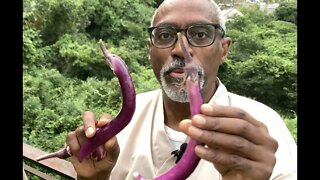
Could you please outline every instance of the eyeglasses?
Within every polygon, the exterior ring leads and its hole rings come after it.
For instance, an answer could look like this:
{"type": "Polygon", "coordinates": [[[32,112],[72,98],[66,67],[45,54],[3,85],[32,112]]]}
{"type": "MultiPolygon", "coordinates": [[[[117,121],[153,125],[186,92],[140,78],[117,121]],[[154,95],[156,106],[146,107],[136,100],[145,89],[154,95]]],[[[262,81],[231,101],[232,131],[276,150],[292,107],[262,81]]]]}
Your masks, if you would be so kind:
{"type": "Polygon", "coordinates": [[[219,29],[222,33],[222,37],[224,37],[225,33],[221,26],[218,24],[195,24],[183,29],[179,29],[172,26],[163,25],[154,27],[149,27],[148,30],[152,44],[156,47],[159,48],[167,48],[171,47],[175,44],[178,39],[177,34],[179,32],[184,32],[190,45],[197,47],[204,47],[209,46],[214,43],[216,35],[216,29],[219,29]]]}

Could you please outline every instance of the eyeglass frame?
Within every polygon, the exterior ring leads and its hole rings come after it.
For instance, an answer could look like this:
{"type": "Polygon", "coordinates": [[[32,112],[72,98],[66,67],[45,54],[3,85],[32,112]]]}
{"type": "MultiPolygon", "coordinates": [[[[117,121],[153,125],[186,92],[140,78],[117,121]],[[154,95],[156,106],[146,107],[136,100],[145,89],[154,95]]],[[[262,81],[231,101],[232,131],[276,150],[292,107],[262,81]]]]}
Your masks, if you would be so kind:
{"type": "Polygon", "coordinates": [[[169,27],[175,30],[176,31],[176,35],[178,33],[180,32],[184,32],[187,40],[189,44],[195,47],[207,47],[211,45],[215,42],[216,37],[216,33],[214,36],[214,38],[210,44],[203,46],[193,45],[189,40],[189,38],[187,34],[188,29],[194,26],[203,25],[208,25],[213,26],[215,31],[218,29],[222,32],[222,37],[225,37],[225,33],[224,29],[219,25],[221,24],[207,23],[203,23],[199,24],[194,24],[189,26],[185,28],[177,28],[173,26],[167,25],[162,25],[158,26],[148,27],[147,30],[149,34],[149,37],[151,41],[152,45],[158,48],[163,49],[169,48],[175,45],[178,39],[177,35],[176,36],[176,38],[172,45],[171,45],[167,47],[159,47],[155,45],[153,41],[152,34],[153,30],[160,27],[169,27]]]}

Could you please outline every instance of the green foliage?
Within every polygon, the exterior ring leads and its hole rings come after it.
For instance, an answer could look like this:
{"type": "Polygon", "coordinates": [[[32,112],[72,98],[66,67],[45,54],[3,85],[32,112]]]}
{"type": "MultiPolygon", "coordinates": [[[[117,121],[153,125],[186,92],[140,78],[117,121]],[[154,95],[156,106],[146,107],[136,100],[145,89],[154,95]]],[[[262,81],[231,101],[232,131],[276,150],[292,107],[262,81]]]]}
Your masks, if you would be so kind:
{"type": "Polygon", "coordinates": [[[260,51],[265,51],[266,47],[262,41],[278,34],[268,27],[268,24],[272,23],[274,20],[273,16],[267,14],[263,12],[258,10],[256,6],[252,7],[245,7],[241,8],[241,12],[245,15],[243,16],[237,16],[230,21],[228,21],[226,25],[228,30],[226,34],[232,38],[232,45],[230,49],[229,55],[228,57],[234,61],[244,61],[251,55],[256,53],[260,51]]]}
{"type": "Polygon", "coordinates": [[[136,93],[140,93],[152,90],[158,89],[160,88],[160,84],[159,83],[155,77],[152,69],[151,68],[141,67],[140,72],[134,73],[132,73],[132,78],[135,85],[136,91],[136,93]]]}
{"type": "Polygon", "coordinates": [[[128,37],[133,37],[139,40],[138,43],[140,48],[145,47],[145,43],[141,39],[147,39],[147,35],[145,32],[144,28],[149,26],[150,19],[153,13],[153,9],[147,6],[150,2],[139,1],[135,0],[112,0],[108,1],[100,0],[99,2],[99,6],[96,7],[95,14],[91,19],[91,24],[86,28],[86,32],[90,34],[93,37],[97,39],[101,38],[105,40],[108,44],[112,43],[115,46],[119,46],[119,41],[128,37]]]}
{"type": "Polygon", "coordinates": [[[35,65],[37,66],[46,64],[46,60],[45,58],[47,53],[47,49],[44,47],[42,47],[43,40],[42,42],[41,36],[38,30],[36,30],[29,28],[25,28],[24,26],[23,33],[23,63],[25,66],[25,67],[29,66],[33,66],[35,65]]]}
{"type": "Polygon", "coordinates": [[[229,30],[228,34],[232,37],[233,41],[228,57],[229,61],[221,67],[219,76],[231,91],[247,96],[262,102],[272,107],[285,114],[296,110],[297,86],[297,29],[296,25],[289,22],[279,21],[275,19],[270,15],[261,12],[257,12],[252,9],[243,10],[244,16],[235,18],[227,24],[229,30]],[[264,21],[269,23],[263,23],[264,21]]]}
{"type": "MultiPolygon", "coordinates": [[[[273,21],[274,19],[273,15],[270,15],[263,11],[261,11],[259,5],[255,5],[251,6],[247,6],[240,8],[240,10],[244,15],[245,16],[241,18],[247,19],[247,22],[252,22],[248,24],[244,27],[249,27],[254,25],[257,26],[261,26],[266,25],[273,21]]],[[[250,31],[253,32],[253,29],[250,31]]]]}
{"type": "Polygon", "coordinates": [[[123,58],[126,62],[132,71],[135,71],[136,68],[137,67],[132,64],[137,63],[140,65],[145,66],[150,66],[147,56],[148,49],[147,48],[147,39],[139,39],[139,40],[131,36],[130,36],[125,39],[122,39],[119,44],[119,48],[121,51],[114,52],[122,56],[123,54],[123,58]],[[142,42],[144,45],[143,47],[139,47],[142,42]]]}
{"type": "Polygon", "coordinates": [[[294,24],[282,21],[273,21],[268,28],[272,29],[273,32],[274,30],[275,35],[264,39],[264,44],[266,48],[266,50],[265,51],[274,56],[276,56],[287,59],[297,65],[297,28],[294,24]]]}
{"type": "Polygon", "coordinates": [[[109,79],[113,77],[113,74],[109,67],[106,64],[103,56],[98,44],[98,41],[88,38],[87,34],[80,33],[76,34],[65,34],[54,44],[51,47],[52,52],[49,57],[50,62],[53,68],[57,69],[64,75],[69,77],[73,77],[84,80],[90,77],[96,76],[101,79],[104,77],[109,78],[109,79]]]}
{"type": "Polygon", "coordinates": [[[293,115],[294,116],[283,116],[282,118],[284,119],[285,123],[294,139],[297,144],[297,116],[294,112],[293,115]]]}
{"type": "Polygon", "coordinates": [[[274,14],[277,19],[280,20],[293,23],[296,25],[297,25],[297,1],[289,1],[291,2],[286,2],[280,3],[279,7],[275,9],[275,10],[274,14]]]}
{"type": "MultiPolygon", "coordinates": [[[[235,37],[229,52],[229,58],[233,60],[234,61],[240,61],[240,62],[244,61],[248,59],[249,55],[253,54],[259,51],[264,51],[265,48],[262,41],[260,41],[260,38],[256,36],[251,33],[238,33],[234,32],[229,36],[234,37],[235,37]]],[[[231,30],[230,30],[231,32],[233,31],[231,30]]]]}
{"type": "MultiPolygon", "coordinates": [[[[61,37],[56,43],[46,48],[50,48],[50,53],[47,53],[46,60],[47,67],[51,67],[56,69],[64,75],[70,77],[79,78],[77,79],[85,80],[90,77],[95,77],[99,79],[103,79],[105,78],[110,79],[114,77],[114,75],[110,68],[108,67],[98,44],[98,41],[94,39],[90,39],[86,34],[80,33],[75,34],[66,34],[61,37]]],[[[140,50],[137,46],[136,40],[130,37],[125,40],[121,40],[119,48],[113,46],[113,44],[106,44],[106,46],[110,52],[116,54],[122,58],[126,63],[132,72],[136,72],[140,71],[139,66],[143,65],[147,65],[147,56],[145,52],[147,52],[146,46],[140,50]]]]}
{"type": "Polygon", "coordinates": [[[36,0],[25,0],[23,4],[23,25],[39,30],[46,44],[51,44],[55,42],[61,36],[66,33],[70,33],[83,32],[90,22],[89,19],[94,11],[97,4],[95,0],[36,0]]]}
{"type": "Polygon", "coordinates": [[[72,125],[68,124],[64,124],[60,122],[63,118],[69,118],[71,114],[75,114],[79,115],[82,111],[81,109],[74,109],[71,107],[69,102],[65,102],[61,97],[65,97],[66,94],[64,90],[65,86],[73,84],[74,80],[69,80],[63,77],[55,70],[41,69],[33,69],[29,72],[25,72],[23,82],[23,99],[24,103],[23,110],[23,124],[24,140],[32,144],[39,144],[44,145],[48,148],[55,148],[63,145],[64,139],[60,141],[55,140],[59,134],[64,133],[64,138],[69,128],[77,127],[78,123],[72,125]]]}
{"type": "Polygon", "coordinates": [[[43,68],[39,69],[35,68],[26,73],[25,71],[23,82],[23,97],[24,103],[23,112],[23,124],[24,140],[29,143],[47,150],[52,150],[62,146],[65,141],[66,133],[82,124],[81,115],[85,110],[94,110],[99,116],[103,113],[107,113],[115,115],[119,108],[121,103],[119,89],[113,88],[118,86],[117,78],[107,82],[101,81],[91,78],[86,81],[80,81],[64,77],[57,70],[43,68]]]}
{"type": "Polygon", "coordinates": [[[233,68],[236,73],[230,83],[229,88],[232,88],[234,92],[248,96],[258,100],[270,106],[279,110],[292,110],[296,111],[296,97],[297,85],[296,80],[297,76],[296,69],[296,64],[288,59],[281,58],[277,56],[272,56],[262,52],[251,56],[247,61],[243,62],[236,63],[233,68]]]}

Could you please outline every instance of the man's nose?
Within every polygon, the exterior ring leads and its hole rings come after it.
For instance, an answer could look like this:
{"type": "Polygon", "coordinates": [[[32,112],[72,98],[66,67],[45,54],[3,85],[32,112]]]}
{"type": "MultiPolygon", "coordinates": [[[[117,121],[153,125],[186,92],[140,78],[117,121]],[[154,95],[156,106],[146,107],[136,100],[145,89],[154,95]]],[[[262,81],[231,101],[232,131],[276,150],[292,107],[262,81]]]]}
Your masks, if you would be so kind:
{"type": "Polygon", "coordinates": [[[183,56],[185,56],[185,54],[190,54],[191,58],[193,56],[193,52],[192,49],[189,44],[186,36],[181,34],[179,31],[177,34],[177,40],[175,44],[173,49],[172,50],[172,56],[176,56],[184,59],[188,58],[183,56]],[[180,42],[182,39],[185,46],[185,50],[186,48],[187,53],[186,53],[183,52],[183,48],[181,46],[181,42],[180,42]]]}

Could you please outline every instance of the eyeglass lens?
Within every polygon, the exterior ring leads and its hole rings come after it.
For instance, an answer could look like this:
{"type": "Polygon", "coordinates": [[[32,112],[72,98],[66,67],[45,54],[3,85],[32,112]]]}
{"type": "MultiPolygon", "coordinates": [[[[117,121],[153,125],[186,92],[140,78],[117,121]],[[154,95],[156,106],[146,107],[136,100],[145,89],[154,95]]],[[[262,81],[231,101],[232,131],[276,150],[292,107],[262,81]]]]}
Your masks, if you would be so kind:
{"type": "Polygon", "coordinates": [[[211,25],[194,25],[184,29],[177,29],[173,27],[169,26],[163,26],[155,27],[152,32],[151,35],[151,39],[153,44],[157,47],[162,48],[166,48],[170,47],[176,43],[177,39],[177,32],[183,31],[187,33],[186,34],[188,40],[191,45],[200,47],[207,46],[211,45],[213,42],[215,38],[215,26],[211,25]]]}

